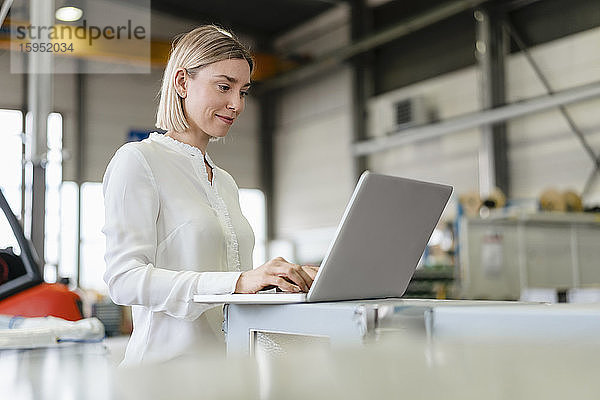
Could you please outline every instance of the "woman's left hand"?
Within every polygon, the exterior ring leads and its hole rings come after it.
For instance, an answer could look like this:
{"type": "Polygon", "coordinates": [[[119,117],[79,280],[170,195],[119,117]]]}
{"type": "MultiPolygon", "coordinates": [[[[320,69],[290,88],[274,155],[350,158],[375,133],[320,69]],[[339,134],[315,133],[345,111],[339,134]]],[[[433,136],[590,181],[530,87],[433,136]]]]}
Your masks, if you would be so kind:
{"type": "Polygon", "coordinates": [[[318,270],[315,266],[292,264],[280,256],[271,260],[259,267],[249,271],[242,272],[236,284],[235,293],[254,293],[266,287],[272,286],[276,286],[285,291],[294,292],[308,292],[318,270]]]}
{"type": "Polygon", "coordinates": [[[319,268],[318,266],[310,265],[302,265],[301,267],[310,277],[314,282],[314,280],[318,272],[319,268]]]}

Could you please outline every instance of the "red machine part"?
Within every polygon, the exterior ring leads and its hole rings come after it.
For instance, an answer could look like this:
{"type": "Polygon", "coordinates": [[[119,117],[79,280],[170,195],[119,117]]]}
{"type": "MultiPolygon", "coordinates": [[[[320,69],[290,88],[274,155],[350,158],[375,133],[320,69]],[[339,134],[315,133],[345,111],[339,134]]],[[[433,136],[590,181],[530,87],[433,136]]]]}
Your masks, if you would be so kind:
{"type": "Polygon", "coordinates": [[[66,320],[74,321],[82,319],[82,314],[78,305],[81,301],[79,296],[75,293],[69,290],[67,286],[59,283],[54,284],[42,283],[40,284],[15,294],[5,299],[0,301],[0,314],[27,317],[41,317],[52,316],[62,318],[66,320]]]}

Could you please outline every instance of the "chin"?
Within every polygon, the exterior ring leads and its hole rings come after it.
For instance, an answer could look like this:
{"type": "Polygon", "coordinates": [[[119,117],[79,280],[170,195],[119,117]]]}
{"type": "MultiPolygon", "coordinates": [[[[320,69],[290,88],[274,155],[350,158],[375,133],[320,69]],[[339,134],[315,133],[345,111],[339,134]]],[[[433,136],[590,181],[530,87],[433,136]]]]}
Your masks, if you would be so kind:
{"type": "Polygon", "coordinates": [[[223,132],[225,133],[215,134],[217,135],[211,134],[209,136],[209,142],[215,142],[224,139],[227,135],[228,132],[223,132]]]}

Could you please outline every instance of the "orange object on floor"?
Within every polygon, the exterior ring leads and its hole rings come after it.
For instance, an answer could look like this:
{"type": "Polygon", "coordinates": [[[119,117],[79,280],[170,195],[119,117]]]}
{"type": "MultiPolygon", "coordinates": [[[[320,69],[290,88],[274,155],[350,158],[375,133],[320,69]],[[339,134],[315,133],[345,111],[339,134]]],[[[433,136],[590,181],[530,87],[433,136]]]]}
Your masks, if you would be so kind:
{"type": "Polygon", "coordinates": [[[80,297],[75,293],[69,290],[66,285],[58,283],[52,284],[43,283],[22,291],[0,301],[0,314],[27,317],[41,317],[52,316],[65,319],[65,320],[74,321],[82,319],[82,315],[80,307],[81,301],[80,297]]]}

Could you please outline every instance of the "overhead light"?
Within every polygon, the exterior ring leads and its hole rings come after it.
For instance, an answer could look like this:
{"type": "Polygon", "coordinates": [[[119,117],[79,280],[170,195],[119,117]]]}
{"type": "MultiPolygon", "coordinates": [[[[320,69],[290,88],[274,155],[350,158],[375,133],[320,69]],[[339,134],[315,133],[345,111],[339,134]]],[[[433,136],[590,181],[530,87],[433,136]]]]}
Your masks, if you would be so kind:
{"type": "Polygon", "coordinates": [[[55,16],[57,20],[68,22],[78,21],[82,17],[83,11],[79,8],[70,6],[68,7],[62,7],[56,10],[55,16]]]}

